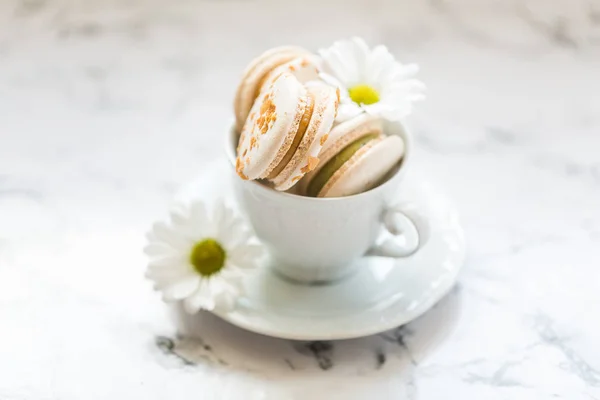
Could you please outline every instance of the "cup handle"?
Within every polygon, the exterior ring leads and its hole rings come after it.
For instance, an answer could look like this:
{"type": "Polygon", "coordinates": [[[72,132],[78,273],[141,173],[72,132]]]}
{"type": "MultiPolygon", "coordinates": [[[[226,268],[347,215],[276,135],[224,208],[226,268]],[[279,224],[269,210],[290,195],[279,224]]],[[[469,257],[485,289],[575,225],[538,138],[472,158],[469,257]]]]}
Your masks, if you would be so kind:
{"type": "Polygon", "coordinates": [[[421,236],[414,218],[409,216],[411,214],[409,206],[399,204],[385,209],[382,216],[382,224],[385,230],[383,234],[384,239],[367,251],[366,256],[375,256],[397,258],[407,257],[418,251],[422,244],[421,236]]]}

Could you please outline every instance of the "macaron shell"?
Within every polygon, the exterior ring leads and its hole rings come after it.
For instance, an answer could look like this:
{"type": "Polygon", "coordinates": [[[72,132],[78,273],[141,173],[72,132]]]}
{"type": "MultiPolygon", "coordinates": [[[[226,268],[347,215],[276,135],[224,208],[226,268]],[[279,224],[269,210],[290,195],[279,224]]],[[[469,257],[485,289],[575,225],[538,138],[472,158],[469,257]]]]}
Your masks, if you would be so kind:
{"type": "Polygon", "coordinates": [[[361,137],[370,134],[383,132],[383,128],[381,120],[377,117],[364,113],[356,117],[341,123],[333,127],[329,133],[320,152],[319,157],[320,161],[316,168],[305,176],[300,183],[301,190],[305,191],[313,177],[316,175],[323,166],[343,149],[347,146],[361,137]]]}
{"type": "Polygon", "coordinates": [[[382,180],[385,176],[403,157],[405,148],[403,140],[398,136],[393,135],[371,141],[358,151],[332,176],[319,193],[317,197],[341,197],[361,193],[372,188],[382,180]]]}
{"type": "Polygon", "coordinates": [[[266,86],[279,75],[284,72],[292,73],[302,84],[319,78],[319,73],[316,56],[312,54],[305,54],[276,67],[267,73],[262,84],[262,85],[266,86]]]}
{"type": "Polygon", "coordinates": [[[250,114],[243,127],[237,151],[236,170],[243,179],[256,179],[266,177],[279,163],[291,145],[306,106],[307,91],[299,81],[290,73],[283,73],[262,91],[251,110],[250,114]]]}
{"type": "Polygon", "coordinates": [[[248,75],[250,71],[263,62],[267,59],[275,55],[282,53],[308,53],[308,51],[301,47],[297,46],[279,46],[267,50],[251,61],[248,65],[243,72],[243,76],[248,75]]]}
{"type": "Polygon", "coordinates": [[[236,126],[239,131],[242,127],[252,107],[264,78],[272,71],[276,68],[300,56],[308,53],[308,51],[302,48],[293,46],[283,46],[268,50],[251,62],[244,71],[236,92],[234,103],[234,111],[236,118],[236,126]]]}
{"type": "Polygon", "coordinates": [[[284,191],[290,188],[295,184],[307,173],[311,171],[320,163],[319,154],[327,138],[336,117],[339,102],[336,89],[324,84],[308,86],[307,90],[314,99],[314,108],[310,121],[303,138],[294,155],[288,164],[279,175],[272,180],[276,190],[284,191]]]}

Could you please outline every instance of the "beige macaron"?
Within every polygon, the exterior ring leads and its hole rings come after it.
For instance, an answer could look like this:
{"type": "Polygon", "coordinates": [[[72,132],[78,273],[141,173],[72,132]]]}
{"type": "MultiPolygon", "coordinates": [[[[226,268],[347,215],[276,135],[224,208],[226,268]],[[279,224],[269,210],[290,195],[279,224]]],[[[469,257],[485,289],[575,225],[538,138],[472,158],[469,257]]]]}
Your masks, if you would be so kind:
{"type": "Polygon", "coordinates": [[[383,132],[382,122],[377,118],[364,113],[352,119],[341,123],[333,128],[326,143],[319,157],[321,161],[318,167],[303,178],[300,187],[300,192],[311,197],[342,197],[360,193],[368,190],[378,185],[384,178],[401,160],[404,154],[404,141],[397,135],[386,136],[383,132]]]}
{"type": "Polygon", "coordinates": [[[284,71],[265,87],[256,101],[242,130],[237,150],[236,171],[242,179],[266,179],[272,183],[274,188],[281,191],[287,190],[318,165],[320,152],[336,117],[339,98],[336,89],[324,84],[312,84],[306,87],[290,72],[284,71]]]}
{"type": "Polygon", "coordinates": [[[271,49],[265,52],[252,61],[243,72],[242,77],[236,91],[234,102],[234,111],[236,119],[236,128],[239,133],[248,116],[255,100],[259,95],[262,88],[269,85],[270,81],[285,71],[293,73],[302,82],[306,82],[310,80],[315,79],[318,75],[315,56],[303,48],[292,46],[284,46],[271,49]]]}

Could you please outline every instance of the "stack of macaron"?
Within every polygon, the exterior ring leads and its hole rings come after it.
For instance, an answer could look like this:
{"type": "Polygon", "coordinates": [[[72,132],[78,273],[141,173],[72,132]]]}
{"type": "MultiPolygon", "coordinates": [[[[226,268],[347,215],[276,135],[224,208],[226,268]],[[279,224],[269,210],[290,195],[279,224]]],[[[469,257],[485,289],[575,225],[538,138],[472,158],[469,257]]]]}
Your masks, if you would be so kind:
{"type": "Polygon", "coordinates": [[[404,154],[404,142],[398,135],[385,135],[380,118],[364,113],[342,122],[335,123],[341,96],[339,89],[319,80],[319,61],[317,56],[304,49],[296,47],[280,47],[265,52],[254,60],[245,70],[235,95],[234,108],[236,120],[235,126],[240,138],[237,147],[236,172],[243,180],[258,180],[278,191],[293,190],[297,194],[313,197],[339,197],[357,194],[368,190],[380,184],[392,169],[400,163],[404,154]]]}

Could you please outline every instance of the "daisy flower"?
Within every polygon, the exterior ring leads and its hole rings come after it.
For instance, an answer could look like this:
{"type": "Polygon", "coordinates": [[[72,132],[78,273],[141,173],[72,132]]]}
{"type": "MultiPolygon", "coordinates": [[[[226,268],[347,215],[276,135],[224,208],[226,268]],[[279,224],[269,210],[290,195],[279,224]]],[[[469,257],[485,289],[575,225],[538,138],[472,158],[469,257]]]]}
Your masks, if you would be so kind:
{"type": "Polygon", "coordinates": [[[343,121],[349,119],[363,112],[379,116],[392,121],[398,121],[412,112],[412,102],[424,99],[423,92],[425,88],[424,83],[412,78],[418,72],[418,66],[414,64],[404,65],[398,62],[385,46],[377,46],[371,50],[361,38],[353,38],[349,40],[335,42],[331,47],[318,51],[322,58],[320,78],[331,85],[340,88],[340,102],[337,121],[343,121]]]}
{"type": "Polygon", "coordinates": [[[172,210],[168,222],[156,222],[147,236],[148,242],[144,249],[150,260],[145,276],[154,282],[154,289],[162,292],[163,298],[166,302],[182,301],[186,311],[191,314],[195,313],[200,309],[213,310],[216,306],[231,307],[242,289],[242,278],[259,265],[264,249],[252,238],[251,231],[241,218],[237,216],[221,202],[217,202],[210,217],[204,203],[197,201],[187,206],[179,206],[172,210]]]}

